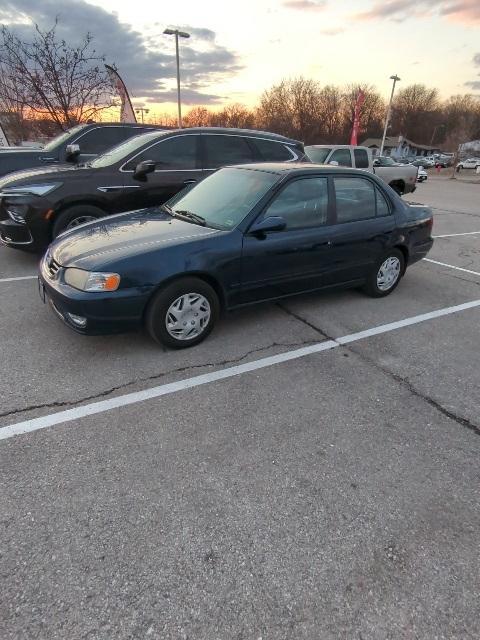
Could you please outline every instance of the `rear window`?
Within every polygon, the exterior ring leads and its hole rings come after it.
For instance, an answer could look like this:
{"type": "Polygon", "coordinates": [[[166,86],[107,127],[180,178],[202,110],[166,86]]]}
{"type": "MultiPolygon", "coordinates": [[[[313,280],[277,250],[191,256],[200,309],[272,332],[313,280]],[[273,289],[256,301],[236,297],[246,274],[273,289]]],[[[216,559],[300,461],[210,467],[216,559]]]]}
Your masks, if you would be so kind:
{"type": "Polygon", "coordinates": [[[368,152],[364,149],[359,149],[355,148],[354,151],[355,164],[356,168],[368,168],[369,166],[368,152]]]}
{"type": "Polygon", "coordinates": [[[235,164],[250,163],[254,161],[253,152],[246,139],[240,136],[212,134],[204,134],[203,137],[205,147],[206,161],[205,167],[210,169],[235,164]]]}
{"type": "Polygon", "coordinates": [[[263,160],[272,162],[277,161],[282,162],[294,160],[294,156],[290,150],[282,143],[269,140],[255,138],[250,141],[252,143],[257,147],[259,154],[263,160]]]}

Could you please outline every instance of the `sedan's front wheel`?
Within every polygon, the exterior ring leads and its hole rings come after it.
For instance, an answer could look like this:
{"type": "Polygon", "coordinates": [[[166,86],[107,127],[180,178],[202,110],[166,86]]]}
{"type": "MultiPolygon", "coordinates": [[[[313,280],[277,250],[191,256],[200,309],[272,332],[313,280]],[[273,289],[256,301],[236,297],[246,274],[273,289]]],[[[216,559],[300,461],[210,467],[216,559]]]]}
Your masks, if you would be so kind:
{"type": "Polygon", "coordinates": [[[168,285],[157,293],[148,306],[145,318],[145,325],[148,332],[154,340],[167,346],[175,348],[184,348],[195,345],[205,339],[211,331],[219,315],[219,302],[217,294],[209,284],[199,278],[183,278],[168,285]]]}
{"type": "Polygon", "coordinates": [[[395,289],[404,273],[404,268],[405,260],[402,252],[397,249],[392,249],[382,256],[370,274],[364,289],[367,294],[373,297],[383,297],[389,294],[395,289]]]}

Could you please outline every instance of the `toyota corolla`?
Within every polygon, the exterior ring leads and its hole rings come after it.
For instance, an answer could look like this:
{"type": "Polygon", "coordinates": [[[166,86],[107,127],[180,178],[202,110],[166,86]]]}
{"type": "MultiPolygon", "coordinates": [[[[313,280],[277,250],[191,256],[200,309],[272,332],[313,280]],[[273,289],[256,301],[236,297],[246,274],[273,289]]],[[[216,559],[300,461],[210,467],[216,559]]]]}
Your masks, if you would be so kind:
{"type": "Polygon", "coordinates": [[[211,332],[221,311],[249,304],[337,286],[362,287],[367,294],[376,297],[387,296],[397,287],[408,266],[426,256],[432,245],[432,211],[426,207],[407,204],[391,189],[375,176],[363,171],[299,163],[287,165],[278,163],[237,166],[221,169],[188,191],[178,194],[165,205],[116,215],[83,225],[64,233],[51,244],[40,265],[39,288],[41,297],[68,326],[83,334],[111,333],[144,326],[154,340],[172,347],[181,348],[197,344],[211,332]]]}

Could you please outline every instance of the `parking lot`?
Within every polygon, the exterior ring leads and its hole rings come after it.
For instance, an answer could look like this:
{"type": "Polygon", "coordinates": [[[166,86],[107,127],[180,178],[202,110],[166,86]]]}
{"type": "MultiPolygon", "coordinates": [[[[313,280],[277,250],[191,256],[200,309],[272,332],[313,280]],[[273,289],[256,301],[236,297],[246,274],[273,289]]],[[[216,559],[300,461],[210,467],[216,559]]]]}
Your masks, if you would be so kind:
{"type": "Polygon", "coordinates": [[[479,637],[479,487],[480,383],[479,360],[480,282],[480,185],[432,177],[406,200],[433,205],[435,244],[427,260],[414,264],[391,297],[374,300],[355,290],[304,296],[230,313],[203,344],[181,352],[162,349],[140,334],[86,338],[63,326],[37,296],[36,257],[0,246],[1,341],[0,450],[3,585],[0,626],[1,639],[121,640],[138,638],[227,640],[234,639],[462,639],[479,637]]]}

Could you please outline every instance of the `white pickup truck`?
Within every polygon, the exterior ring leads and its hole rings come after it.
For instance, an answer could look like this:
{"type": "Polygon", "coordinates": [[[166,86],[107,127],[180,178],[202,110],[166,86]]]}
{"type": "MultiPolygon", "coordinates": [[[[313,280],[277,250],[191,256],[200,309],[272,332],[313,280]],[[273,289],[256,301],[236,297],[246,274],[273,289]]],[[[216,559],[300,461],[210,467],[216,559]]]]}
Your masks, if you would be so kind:
{"type": "Polygon", "coordinates": [[[395,191],[401,195],[415,191],[417,179],[417,166],[396,163],[392,158],[384,156],[373,158],[371,151],[368,147],[345,145],[312,145],[305,147],[305,153],[312,162],[322,164],[330,164],[361,169],[374,173],[392,187],[395,191]]]}

